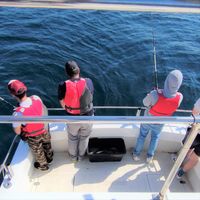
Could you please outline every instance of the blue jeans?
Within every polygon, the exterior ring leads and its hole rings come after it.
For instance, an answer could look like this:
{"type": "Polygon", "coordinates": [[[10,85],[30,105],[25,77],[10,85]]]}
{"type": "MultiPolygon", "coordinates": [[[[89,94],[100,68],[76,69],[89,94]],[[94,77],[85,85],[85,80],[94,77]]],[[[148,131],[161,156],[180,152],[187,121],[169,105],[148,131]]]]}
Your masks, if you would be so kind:
{"type": "Polygon", "coordinates": [[[137,139],[136,147],[135,148],[133,154],[137,156],[139,156],[143,148],[146,137],[148,134],[150,130],[151,133],[151,138],[147,153],[147,157],[151,157],[154,156],[154,153],[157,147],[158,142],[161,131],[163,127],[163,124],[141,124],[140,129],[140,133],[137,139]]]}

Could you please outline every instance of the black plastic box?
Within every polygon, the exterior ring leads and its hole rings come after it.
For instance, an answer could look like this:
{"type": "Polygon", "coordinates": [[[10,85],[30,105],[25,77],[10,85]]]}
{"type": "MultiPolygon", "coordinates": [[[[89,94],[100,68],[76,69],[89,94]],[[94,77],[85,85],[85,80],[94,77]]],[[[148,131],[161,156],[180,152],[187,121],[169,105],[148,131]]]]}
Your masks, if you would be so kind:
{"type": "Polygon", "coordinates": [[[89,141],[87,152],[89,157],[89,161],[92,162],[99,162],[116,161],[121,161],[121,160],[123,156],[126,152],[125,144],[123,139],[121,138],[90,138],[89,141]]]}

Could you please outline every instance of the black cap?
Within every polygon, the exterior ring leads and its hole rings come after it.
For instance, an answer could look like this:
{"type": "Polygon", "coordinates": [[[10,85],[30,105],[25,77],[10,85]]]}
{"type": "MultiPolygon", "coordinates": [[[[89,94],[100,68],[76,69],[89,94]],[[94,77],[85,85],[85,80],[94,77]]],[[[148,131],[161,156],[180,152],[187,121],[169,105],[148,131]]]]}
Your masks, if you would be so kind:
{"type": "Polygon", "coordinates": [[[80,70],[76,62],[74,61],[69,61],[65,64],[65,68],[67,75],[68,73],[68,76],[72,77],[77,74],[80,73],[80,70]]]}

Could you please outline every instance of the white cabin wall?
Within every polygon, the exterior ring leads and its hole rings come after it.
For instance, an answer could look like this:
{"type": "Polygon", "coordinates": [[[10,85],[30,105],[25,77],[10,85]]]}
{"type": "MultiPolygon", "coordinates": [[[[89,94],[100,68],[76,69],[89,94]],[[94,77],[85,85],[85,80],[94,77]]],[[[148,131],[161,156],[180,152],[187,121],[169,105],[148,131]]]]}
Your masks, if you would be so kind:
{"type": "MultiPolygon", "coordinates": [[[[139,132],[140,125],[138,124],[131,125],[125,124],[95,124],[94,126],[93,124],[93,129],[92,133],[90,137],[109,138],[123,138],[125,142],[126,148],[128,150],[132,149],[134,146],[136,142],[139,132]]],[[[186,126],[180,125],[165,125],[162,131],[159,142],[158,146],[157,151],[172,152],[176,152],[180,150],[181,146],[181,142],[184,137],[186,130],[186,126]]],[[[56,123],[58,124],[53,123],[55,124],[50,124],[50,131],[52,139],[52,146],[55,152],[58,152],[67,151],[68,147],[68,142],[66,125],[61,123],[56,123]]],[[[145,143],[145,145],[144,149],[147,149],[150,137],[150,133],[145,143]]]]}

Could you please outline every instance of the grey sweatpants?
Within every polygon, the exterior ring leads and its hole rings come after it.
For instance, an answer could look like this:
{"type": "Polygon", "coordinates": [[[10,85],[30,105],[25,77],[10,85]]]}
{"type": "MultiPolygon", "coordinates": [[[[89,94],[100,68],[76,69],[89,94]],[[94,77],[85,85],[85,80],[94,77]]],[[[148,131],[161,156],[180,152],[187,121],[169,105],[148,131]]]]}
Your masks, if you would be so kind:
{"type": "Polygon", "coordinates": [[[68,149],[69,153],[72,157],[83,156],[85,153],[88,145],[89,137],[92,131],[92,124],[69,124],[67,125],[68,137],[68,149]]]}

